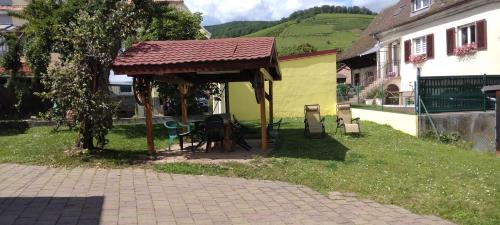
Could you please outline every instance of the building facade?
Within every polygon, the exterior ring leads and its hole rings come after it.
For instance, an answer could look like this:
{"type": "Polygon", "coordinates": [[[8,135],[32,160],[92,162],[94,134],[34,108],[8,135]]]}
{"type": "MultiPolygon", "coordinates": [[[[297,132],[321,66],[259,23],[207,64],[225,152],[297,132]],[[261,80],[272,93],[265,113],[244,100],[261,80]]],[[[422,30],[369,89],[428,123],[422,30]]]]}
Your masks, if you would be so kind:
{"type": "Polygon", "coordinates": [[[417,84],[417,76],[425,77],[446,76],[469,76],[500,75],[499,55],[500,47],[500,0],[400,0],[397,4],[382,11],[374,20],[353,47],[339,57],[339,62],[344,63],[351,67],[354,83],[358,82],[363,86],[368,86],[378,80],[384,80],[386,84],[394,84],[398,87],[400,95],[399,104],[404,104],[408,98],[414,98],[417,84]],[[366,79],[365,84],[362,79],[366,79]]]}

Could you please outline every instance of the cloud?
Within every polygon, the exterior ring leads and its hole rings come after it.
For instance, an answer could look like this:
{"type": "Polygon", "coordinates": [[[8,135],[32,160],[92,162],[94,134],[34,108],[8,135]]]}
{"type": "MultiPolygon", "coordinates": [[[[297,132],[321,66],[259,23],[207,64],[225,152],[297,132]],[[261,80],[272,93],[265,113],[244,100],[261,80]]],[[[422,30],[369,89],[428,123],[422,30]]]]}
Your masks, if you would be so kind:
{"type": "Polygon", "coordinates": [[[353,5],[364,6],[377,11],[394,3],[397,0],[247,0],[243,1],[239,0],[185,0],[186,5],[190,8],[191,11],[204,13],[204,25],[209,25],[240,20],[278,20],[289,15],[293,12],[302,9],[310,8],[315,6],[328,5],[353,5]]]}

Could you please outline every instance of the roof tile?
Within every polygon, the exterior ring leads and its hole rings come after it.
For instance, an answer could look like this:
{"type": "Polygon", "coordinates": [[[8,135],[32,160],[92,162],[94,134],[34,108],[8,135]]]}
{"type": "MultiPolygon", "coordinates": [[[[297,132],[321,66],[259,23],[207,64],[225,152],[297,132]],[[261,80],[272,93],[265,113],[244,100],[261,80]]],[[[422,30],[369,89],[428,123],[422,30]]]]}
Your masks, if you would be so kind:
{"type": "Polygon", "coordinates": [[[261,37],[259,38],[233,38],[223,39],[201,40],[173,41],[151,41],[139,43],[132,46],[114,60],[113,65],[118,66],[158,65],[163,65],[198,62],[207,62],[230,61],[258,59],[266,58],[272,56],[275,42],[274,37],[261,37]]]}

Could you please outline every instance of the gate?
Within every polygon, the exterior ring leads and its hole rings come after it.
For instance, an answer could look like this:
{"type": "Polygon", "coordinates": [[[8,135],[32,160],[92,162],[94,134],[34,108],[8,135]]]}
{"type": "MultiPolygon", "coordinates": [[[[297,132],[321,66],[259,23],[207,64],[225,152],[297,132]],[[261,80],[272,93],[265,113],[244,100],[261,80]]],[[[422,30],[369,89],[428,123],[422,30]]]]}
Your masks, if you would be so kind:
{"type": "Polygon", "coordinates": [[[493,110],[495,107],[495,103],[488,99],[488,98],[482,91],[482,87],[490,85],[500,85],[500,75],[476,75],[474,76],[450,76],[428,77],[418,77],[418,93],[420,98],[426,107],[429,113],[453,112],[474,111],[480,111],[493,110]]]}

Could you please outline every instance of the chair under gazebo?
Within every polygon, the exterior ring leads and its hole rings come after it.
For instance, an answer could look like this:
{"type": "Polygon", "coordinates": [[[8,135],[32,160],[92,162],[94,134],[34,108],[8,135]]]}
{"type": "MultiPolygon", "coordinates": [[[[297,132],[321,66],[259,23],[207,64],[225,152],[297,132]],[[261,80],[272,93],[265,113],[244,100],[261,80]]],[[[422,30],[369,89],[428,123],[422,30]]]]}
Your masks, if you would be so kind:
{"type": "Polygon", "coordinates": [[[187,104],[186,99],[192,84],[204,83],[252,82],[255,92],[256,98],[260,106],[261,128],[261,142],[260,146],[263,151],[267,151],[267,119],[273,124],[273,82],[281,80],[281,74],[279,70],[275,39],[270,37],[262,37],[260,38],[238,38],[203,40],[171,41],[152,41],[135,44],[114,60],[112,69],[118,74],[125,74],[133,78],[134,92],[138,104],[143,105],[147,130],[147,144],[149,154],[154,155],[155,151],[153,137],[153,122],[151,97],[152,87],[152,81],[164,82],[177,84],[180,96],[182,123],[186,124],[188,120],[187,104]],[[266,115],[266,99],[269,103],[269,119],[266,115]],[[266,81],[268,81],[268,93],[266,93],[266,81]]]}

